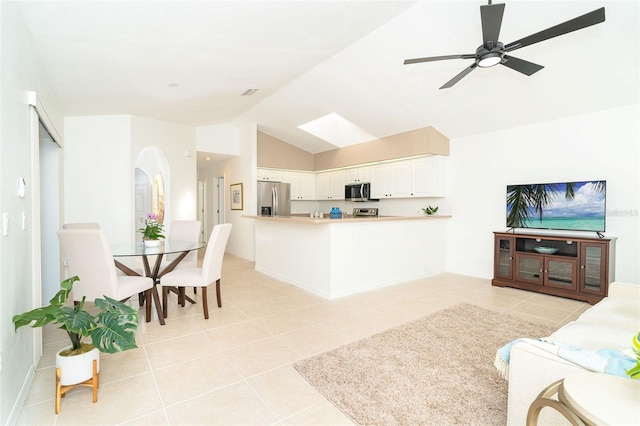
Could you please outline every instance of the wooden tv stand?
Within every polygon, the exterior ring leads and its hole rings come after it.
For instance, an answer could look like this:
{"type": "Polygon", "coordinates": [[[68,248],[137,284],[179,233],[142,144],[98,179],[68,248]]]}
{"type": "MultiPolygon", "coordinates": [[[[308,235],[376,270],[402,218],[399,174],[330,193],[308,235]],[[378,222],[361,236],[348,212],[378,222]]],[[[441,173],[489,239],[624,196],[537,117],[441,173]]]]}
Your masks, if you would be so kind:
{"type": "Polygon", "coordinates": [[[608,283],[614,280],[614,238],[607,238],[508,232],[494,232],[494,277],[491,285],[502,287],[506,286],[585,301],[593,305],[608,295],[608,283]]]}

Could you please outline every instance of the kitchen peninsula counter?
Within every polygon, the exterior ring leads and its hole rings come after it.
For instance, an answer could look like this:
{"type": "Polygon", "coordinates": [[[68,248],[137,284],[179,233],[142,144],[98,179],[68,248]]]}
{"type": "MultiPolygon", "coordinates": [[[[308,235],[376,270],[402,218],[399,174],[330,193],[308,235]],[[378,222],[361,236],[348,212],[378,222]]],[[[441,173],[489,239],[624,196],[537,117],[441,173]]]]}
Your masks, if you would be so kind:
{"type": "Polygon", "coordinates": [[[255,269],[270,276],[330,299],[435,275],[446,271],[446,258],[449,215],[419,216],[346,217],[341,219],[315,218],[300,215],[287,217],[242,216],[255,221],[255,269]]]}
{"type": "Polygon", "coordinates": [[[326,213],[324,218],[313,218],[306,215],[276,216],[258,216],[244,215],[241,217],[271,221],[283,221],[316,224],[338,223],[343,222],[347,223],[358,222],[386,221],[426,220],[445,219],[451,218],[451,215],[434,215],[412,216],[390,216],[368,217],[360,217],[349,215],[347,217],[339,219],[330,219],[328,213],[326,213]]]}

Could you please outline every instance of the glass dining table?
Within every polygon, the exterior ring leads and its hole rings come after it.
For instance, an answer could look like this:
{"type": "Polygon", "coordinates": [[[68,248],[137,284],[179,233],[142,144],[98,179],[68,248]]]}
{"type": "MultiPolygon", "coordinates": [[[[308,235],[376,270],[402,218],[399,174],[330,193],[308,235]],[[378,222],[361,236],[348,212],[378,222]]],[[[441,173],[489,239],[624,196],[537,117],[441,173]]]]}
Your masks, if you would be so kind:
{"type": "MultiPolygon", "coordinates": [[[[146,247],[143,241],[127,243],[115,244],[111,246],[112,255],[116,258],[122,258],[141,257],[143,262],[144,270],[144,275],[133,269],[116,259],[114,259],[116,267],[127,275],[132,276],[146,276],[154,279],[154,285],[151,290],[152,296],[152,302],[155,306],[159,321],[161,325],[165,324],[160,298],[156,286],[162,276],[172,271],[191,251],[198,250],[206,246],[206,242],[201,242],[195,243],[191,242],[173,241],[164,240],[154,247],[146,247]],[[166,266],[161,270],[163,256],[168,254],[177,254],[177,256],[166,266]],[[149,256],[155,256],[153,268],[150,267],[149,256]]],[[[145,308],[146,322],[150,322],[151,316],[151,303],[147,303],[145,308]]]]}

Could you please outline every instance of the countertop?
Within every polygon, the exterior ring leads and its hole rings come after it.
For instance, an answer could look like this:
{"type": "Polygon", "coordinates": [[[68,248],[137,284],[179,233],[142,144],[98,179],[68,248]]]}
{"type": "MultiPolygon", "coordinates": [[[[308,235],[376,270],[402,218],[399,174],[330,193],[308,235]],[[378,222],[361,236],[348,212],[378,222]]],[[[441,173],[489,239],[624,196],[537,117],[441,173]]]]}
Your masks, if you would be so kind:
{"type": "Polygon", "coordinates": [[[256,219],[260,220],[316,224],[370,222],[406,221],[415,220],[429,220],[446,219],[451,218],[451,215],[432,215],[410,216],[380,216],[376,218],[374,217],[355,217],[351,215],[341,219],[330,219],[326,213],[324,218],[311,218],[308,213],[307,215],[277,216],[273,217],[269,216],[245,215],[241,216],[244,218],[256,219]]]}

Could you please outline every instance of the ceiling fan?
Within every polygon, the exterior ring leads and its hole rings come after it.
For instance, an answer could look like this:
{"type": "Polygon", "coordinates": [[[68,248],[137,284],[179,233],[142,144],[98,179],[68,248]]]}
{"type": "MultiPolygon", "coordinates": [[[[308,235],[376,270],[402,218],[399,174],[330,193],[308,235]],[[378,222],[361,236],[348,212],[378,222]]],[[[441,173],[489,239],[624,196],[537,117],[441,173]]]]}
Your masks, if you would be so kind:
{"type": "Polygon", "coordinates": [[[440,89],[450,88],[477,67],[485,68],[500,64],[529,76],[545,67],[540,65],[508,55],[508,52],[594,25],[605,21],[605,11],[603,7],[586,14],[510,43],[504,44],[498,40],[505,6],[504,4],[494,4],[489,0],[487,5],[480,5],[483,40],[483,44],[477,48],[475,54],[461,54],[409,59],[404,61],[405,65],[418,63],[452,59],[474,59],[474,63],[443,85],[440,89]]]}

